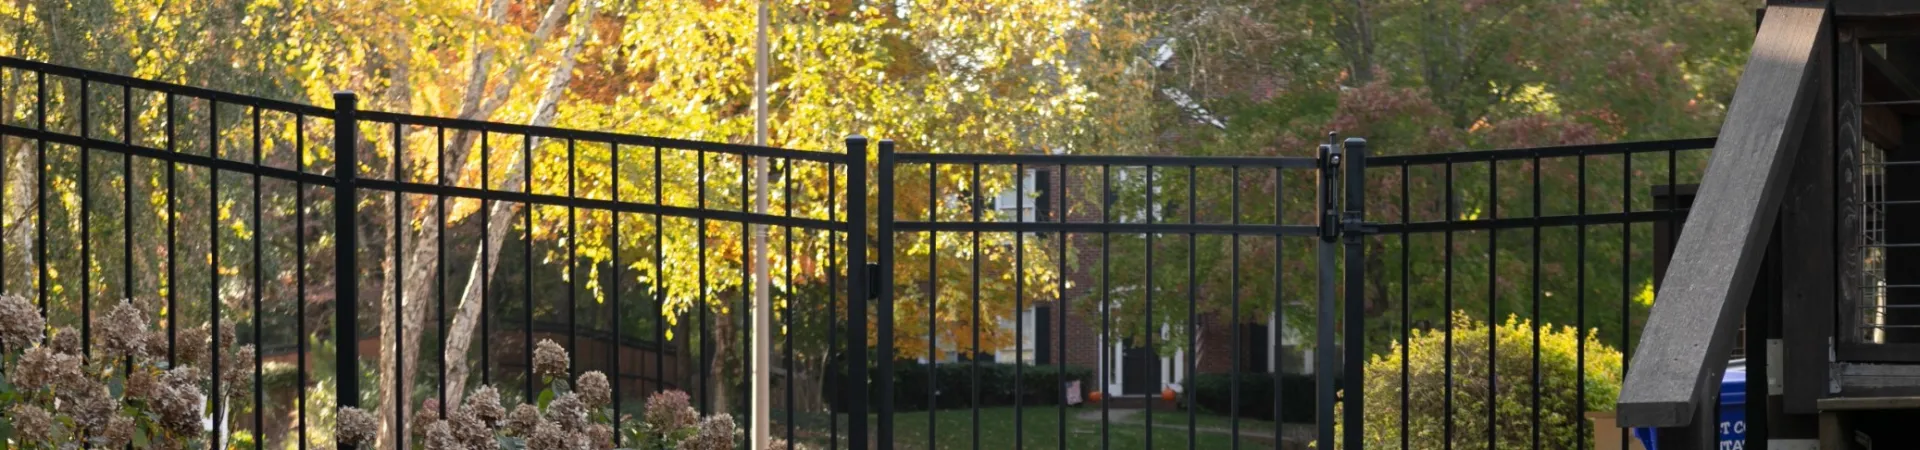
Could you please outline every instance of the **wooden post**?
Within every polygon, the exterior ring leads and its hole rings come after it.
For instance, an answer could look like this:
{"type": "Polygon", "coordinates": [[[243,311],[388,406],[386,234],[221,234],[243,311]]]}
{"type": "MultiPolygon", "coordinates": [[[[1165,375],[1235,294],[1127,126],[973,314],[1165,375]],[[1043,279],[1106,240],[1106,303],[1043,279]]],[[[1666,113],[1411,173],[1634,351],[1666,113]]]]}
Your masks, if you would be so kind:
{"type": "Polygon", "coordinates": [[[1668,270],[1617,404],[1621,426],[1664,427],[1661,440],[1678,439],[1669,449],[1716,447],[1714,416],[1720,380],[1733,339],[1732,332],[1743,314],[1764,255],[1800,144],[1814,102],[1808,92],[1818,89],[1816,60],[1829,49],[1830,26],[1824,3],[1811,6],[1771,6],[1761,29],[1722,128],[1696,203],[1678,240],[1672,266],[1668,270]]]}

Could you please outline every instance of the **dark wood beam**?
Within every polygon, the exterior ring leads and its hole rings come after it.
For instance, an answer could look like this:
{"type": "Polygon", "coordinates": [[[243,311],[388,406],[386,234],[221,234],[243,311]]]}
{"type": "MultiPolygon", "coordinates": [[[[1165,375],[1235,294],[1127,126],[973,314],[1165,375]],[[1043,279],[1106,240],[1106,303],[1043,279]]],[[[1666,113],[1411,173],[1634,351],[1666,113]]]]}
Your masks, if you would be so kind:
{"type": "Polygon", "coordinates": [[[1830,50],[1830,27],[1825,4],[1770,6],[1723,124],[1696,201],[1679,238],[1672,264],[1668,269],[1618,399],[1619,424],[1624,427],[1692,427],[1681,434],[1703,433],[1710,440],[1712,423],[1697,423],[1712,410],[1731,345],[1772,233],[1781,200],[1787,192],[1787,180],[1815,101],[1821,56],[1830,50]]]}
{"type": "MultiPolygon", "coordinates": [[[[1833,0],[1835,16],[1846,17],[1890,17],[1916,15],[1920,15],[1920,2],[1909,0],[1833,0]]],[[[1772,4],[1778,0],[1768,2],[1772,4]]]]}
{"type": "MultiPolygon", "coordinates": [[[[1796,414],[1817,414],[1816,401],[1827,396],[1830,340],[1834,334],[1837,276],[1835,166],[1837,90],[1835,85],[1853,85],[1836,77],[1836,66],[1843,64],[1826,46],[1816,57],[1809,91],[1803,92],[1804,112],[1808,114],[1778,214],[1780,235],[1774,238],[1780,273],[1768,276],[1779,277],[1778,314],[1791,319],[1792,326],[1781,326],[1777,333],[1782,349],[1779,357],[1768,362],[1780,367],[1760,373],[1749,369],[1749,380],[1764,387],[1767,375],[1779,373],[1783,388],[1769,394],[1781,396],[1785,412],[1796,414]]],[[[1838,71],[1852,76],[1858,69],[1838,71]]],[[[1852,45],[1848,42],[1833,45],[1852,45]]]]}

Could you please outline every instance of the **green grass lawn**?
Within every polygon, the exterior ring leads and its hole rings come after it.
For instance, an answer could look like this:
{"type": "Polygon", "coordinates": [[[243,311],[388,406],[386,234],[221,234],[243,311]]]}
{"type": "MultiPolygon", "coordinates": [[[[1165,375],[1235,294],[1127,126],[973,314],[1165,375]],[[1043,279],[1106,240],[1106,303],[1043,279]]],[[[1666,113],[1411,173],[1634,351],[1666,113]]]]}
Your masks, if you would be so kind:
{"type": "MultiPolygon", "coordinates": [[[[1102,449],[1104,434],[1109,449],[1148,449],[1149,434],[1144,411],[1113,410],[1112,418],[1105,425],[1106,433],[1102,433],[1103,425],[1096,408],[1067,408],[1064,447],[1058,413],[1053,407],[1028,407],[1018,419],[1014,407],[994,407],[979,410],[977,448],[992,450],[1014,450],[1017,442],[1022,448],[1043,449],[1102,449]]],[[[925,411],[895,413],[896,449],[976,449],[974,412],[968,409],[938,411],[932,414],[932,433],[929,432],[929,413],[925,411]]],[[[1229,431],[1231,423],[1228,417],[1203,413],[1195,417],[1195,432],[1189,432],[1187,412],[1182,411],[1155,411],[1151,433],[1151,449],[1230,449],[1235,441],[1229,431]]],[[[795,419],[800,441],[815,449],[828,448],[828,416],[810,415],[795,419]]],[[[1241,419],[1241,449],[1271,449],[1273,422],[1241,419]]],[[[776,424],[775,434],[784,435],[785,424],[776,424]]],[[[846,423],[843,416],[839,426],[844,431],[846,423]]],[[[846,445],[843,431],[839,445],[846,445]]],[[[784,413],[776,413],[775,418],[784,418],[784,413]]]]}

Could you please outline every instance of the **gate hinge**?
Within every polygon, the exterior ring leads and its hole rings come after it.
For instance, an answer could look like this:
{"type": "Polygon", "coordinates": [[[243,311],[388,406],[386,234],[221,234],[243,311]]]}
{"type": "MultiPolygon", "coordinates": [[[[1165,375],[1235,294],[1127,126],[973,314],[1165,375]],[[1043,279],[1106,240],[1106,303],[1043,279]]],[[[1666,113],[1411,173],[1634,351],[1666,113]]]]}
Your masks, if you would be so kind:
{"type": "Polygon", "coordinates": [[[1365,236],[1377,233],[1379,230],[1378,224],[1373,222],[1365,222],[1357,218],[1358,213],[1352,212],[1347,212],[1340,222],[1339,226],[1340,230],[1340,235],[1344,236],[1349,243],[1358,243],[1361,238],[1365,236]]]}

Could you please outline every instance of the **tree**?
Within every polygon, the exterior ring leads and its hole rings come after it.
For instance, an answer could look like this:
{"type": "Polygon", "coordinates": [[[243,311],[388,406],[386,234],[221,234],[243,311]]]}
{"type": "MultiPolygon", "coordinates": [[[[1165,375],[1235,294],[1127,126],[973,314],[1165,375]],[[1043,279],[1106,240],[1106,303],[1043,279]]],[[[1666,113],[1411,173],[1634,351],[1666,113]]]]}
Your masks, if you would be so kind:
{"type": "MultiPolygon", "coordinates": [[[[1171,58],[1153,75],[1155,89],[1180,89],[1225,123],[1219,130],[1170,101],[1159,100],[1155,135],[1137,151],[1152,154],[1310,156],[1329,130],[1368,139],[1376,156],[1703,136],[1713,133],[1750,37],[1750,16],[1737,1],[1676,4],[1511,1],[1473,2],[1358,0],[1295,5],[1209,0],[1131,4],[1122,18],[1170,45],[1171,58]]],[[[1450,295],[1478,316],[1513,314],[1573,324],[1580,299],[1589,303],[1586,320],[1611,342],[1632,331],[1646,312],[1651,274],[1651,226],[1642,224],[1623,245],[1621,226],[1589,226],[1586,261],[1575,259],[1576,233],[1567,227],[1542,229],[1543,286],[1531,285],[1531,229],[1502,230],[1497,250],[1490,247],[1487,232],[1455,233],[1454,293],[1443,292],[1441,235],[1414,235],[1405,250],[1395,235],[1368,239],[1367,292],[1369,351],[1384,351],[1402,326],[1429,327],[1447,324],[1442,298],[1450,295]],[[1410,256],[1409,291],[1413,323],[1400,321],[1401,255],[1410,256]],[[1592,281],[1580,292],[1571,273],[1584,268],[1592,281]],[[1548,296],[1536,312],[1531,301],[1537,288],[1548,296]],[[1627,315],[1610,305],[1631,299],[1627,315]]],[[[1457,163],[1454,192],[1445,192],[1443,171],[1415,168],[1406,179],[1379,169],[1369,175],[1369,221],[1385,222],[1445,220],[1450,200],[1457,220],[1484,218],[1497,208],[1500,218],[1532,215],[1531,163],[1457,163]],[[1399,206],[1402,183],[1416,194],[1406,212],[1399,206]],[[1499,193],[1485,180],[1498,174],[1499,193]]],[[[1225,317],[1230,310],[1228,240],[1202,237],[1190,248],[1185,236],[1163,235],[1155,239],[1155,319],[1126,323],[1122,337],[1169,325],[1162,352],[1186,346],[1187,298],[1193,292],[1200,317],[1225,317]],[[1199,287],[1188,286],[1188,259],[1198,261],[1199,287]]],[[[1141,167],[1116,185],[1117,211],[1160,209],[1169,221],[1228,222],[1232,191],[1254,202],[1242,203],[1242,222],[1274,223],[1274,181],[1268,169],[1244,174],[1239,186],[1220,182],[1225,171],[1201,172],[1197,205],[1187,205],[1187,170],[1161,167],[1155,182],[1165,193],[1146,206],[1141,167]]],[[[1311,332],[1316,283],[1292,281],[1273,294],[1273,268],[1311,275],[1314,255],[1307,239],[1290,242],[1276,264],[1273,238],[1242,238],[1239,322],[1264,321],[1280,297],[1294,326],[1311,332]]],[[[1649,210],[1649,187],[1668,183],[1666,156],[1637,158],[1630,169],[1619,156],[1587,158],[1587,212],[1621,211],[1630,197],[1635,211],[1649,210]]],[[[1543,214],[1573,214],[1579,206],[1576,160],[1545,160],[1541,167],[1543,214]]],[[[1144,287],[1144,245],[1137,236],[1117,237],[1111,260],[1114,285],[1144,287]]],[[[1286,224],[1315,223],[1311,175],[1301,171],[1285,181],[1286,224]]],[[[1702,151],[1676,157],[1677,181],[1693,183],[1706,160],[1702,151]]],[[[1140,319],[1144,289],[1119,294],[1121,315],[1140,319]]]]}

